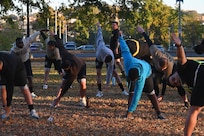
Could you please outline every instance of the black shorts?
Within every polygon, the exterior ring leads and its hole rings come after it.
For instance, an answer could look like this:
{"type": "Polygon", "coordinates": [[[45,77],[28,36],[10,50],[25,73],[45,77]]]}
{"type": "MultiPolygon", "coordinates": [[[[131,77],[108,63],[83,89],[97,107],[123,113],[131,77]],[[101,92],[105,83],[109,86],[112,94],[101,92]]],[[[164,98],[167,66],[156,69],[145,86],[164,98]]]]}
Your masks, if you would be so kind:
{"type": "MultiPolygon", "coordinates": [[[[97,57],[95,61],[96,67],[96,69],[102,69],[103,63],[104,62],[98,61],[97,57]]],[[[107,63],[106,66],[107,67],[108,67],[107,63]]],[[[115,66],[114,64],[114,68],[115,70],[115,66]]]]}
{"type": "MultiPolygon", "coordinates": [[[[77,81],[79,82],[80,79],[85,78],[86,78],[86,64],[84,64],[81,68],[77,76],[77,81]]],[[[66,80],[72,78],[73,78],[74,81],[74,79],[72,75],[74,74],[68,73],[67,73],[62,77],[66,80]]]]}
{"type": "Polygon", "coordinates": [[[204,106],[204,89],[203,91],[204,85],[203,80],[204,70],[204,66],[201,66],[198,72],[196,82],[195,88],[194,86],[193,88],[191,96],[190,104],[193,106],[204,106]]]}
{"type": "Polygon", "coordinates": [[[29,59],[25,62],[24,63],[26,71],[27,77],[32,77],[33,75],[31,64],[31,60],[29,59]]]}
{"type": "MultiPolygon", "coordinates": [[[[143,92],[147,93],[151,93],[154,89],[154,87],[152,75],[146,79],[145,84],[143,90],[143,92]]],[[[128,85],[129,91],[130,92],[134,91],[132,92],[134,92],[135,84],[135,82],[132,82],[130,88],[128,85]]],[[[131,81],[128,79],[128,83],[129,85],[131,81]]]]}
{"type": "Polygon", "coordinates": [[[46,54],[45,59],[45,68],[51,68],[52,64],[54,64],[54,66],[55,70],[57,70],[60,74],[62,72],[61,65],[61,60],[51,59],[48,58],[46,54]]]}

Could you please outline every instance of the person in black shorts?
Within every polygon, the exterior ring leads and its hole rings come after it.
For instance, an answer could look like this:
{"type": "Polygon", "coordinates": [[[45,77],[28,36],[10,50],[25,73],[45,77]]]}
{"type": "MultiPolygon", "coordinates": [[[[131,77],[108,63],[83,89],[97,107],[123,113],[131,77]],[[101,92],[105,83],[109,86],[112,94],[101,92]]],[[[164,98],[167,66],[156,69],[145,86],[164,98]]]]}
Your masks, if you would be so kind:
{"type": "Polygon", "coordinates": [[[112,51],[114,55],[116,65],[117,65],[121,72],[123,78],[126,78],[123,66],[121,63],[121,55],[119,53],[119,44],[118,40],[119,34],[119,28],[118,23],[117,21],[113,21],[112,24],[112,33],[110,41],[110,48],[112,51]]]}
{"type": "Polygon", "coordinates": [[[20,57],[14,54],[0,53],[0,79],[1,93],[2,103],[4,108],[4,112],[1,116],[2,119],[10,118],[9,117],[11,110],[12,98],[13,96],[14,86],[19,86],[23,94],[24,94],[25,100],[27,102],[28,108],[29,108],[31,117],[34,118],[38,119],[39,117],[33,105],[32,97],[31,97],[29,89],[27,85],[27,79],[25,67],[23,63],[22,62],[20,57]]]}
{"type": "Polygon", "coordinates": [[[80,103],[78,103],[82,106],[86,106],[86,99],[85,95],[86,91],[86,65],[85,61],[77,57],[73,54],[72,54],[65,49],[62,41],[59,37],[52,32],[50,32],[50,35],[53,36],[57,44],[56,45],[57,48],[59,48],[60,53],[62,60],[61,68],[64,70],[64,74],[60,88],[56,97],[53,102],[52,101],[51,107],[55,107],[59,104],[60,100],[68,90],[76,78],[80,86],[80,103]]]}
{"type": "Polygon", "coordinates": [[[191,105],[187,116],[186,118],[184,132],[184,136],[191,136],[195,127],[197,122],[197,118],[204,106],[204,90],[203,92],[204,86],[204,82],[203,84],[204,76],[204,64],[198,62],[193,60],[189,60],[186,58],[185,51],[181,43],[181,40],[175,35],[177,34],[172,34],[172,38],[177,48],[177,72],[176,72],[172,75],[169,78],[169,83],[173,86],[178,86],[182,84],[182,82],[183,82],[188,85],[191,89],[191,94],[190,105],[191,105]]]}
{"type": "Polygon", "coordinates": [[[57,43],[55,41],[51,40],[49,42],[49,40],[43,32],[41,32],[41,34],[44,40],[45,40],[46,46],[45,64],[44,75],[44,82],[43,89],[48,89],[48,78],[49,74],[52,64],[54,64],[55,71],[56,69],[59,75],[63,75],[63,72],[61,68],[61,58],[59,50],[56,46],[57,43]]]}

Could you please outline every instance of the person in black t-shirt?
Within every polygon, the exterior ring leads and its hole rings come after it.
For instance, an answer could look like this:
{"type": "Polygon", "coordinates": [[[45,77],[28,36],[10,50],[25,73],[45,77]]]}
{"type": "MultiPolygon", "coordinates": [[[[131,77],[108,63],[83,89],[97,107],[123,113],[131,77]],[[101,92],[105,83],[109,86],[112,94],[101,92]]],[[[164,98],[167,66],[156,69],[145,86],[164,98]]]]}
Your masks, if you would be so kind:
{"type": "Polygon", "coordinates": [[[118,40],[119,36],[119,30],[118,23],[117,21],[113,21],[112,24],[112,33],[110,43],[110,48],[113,52],[115,60],[115,62],[119,68],[122,74],[122,77],[125,78],[126,78],[124,70],[123,65],[122,65],[120,60],[121,56],[119,53],[119,44],[118,40]]]}
{"type": "Polygon", "coordinates": [[[11,110],[12,98],[13,96],[14,86],[19,86],[22,92],[23,93],[29,109],[31,117],[34,118],[38,119],[39,117],[37,113],[34,108],[32,99],[29,88],[27,84],[27,79],[26,70],[24,65],[20,57],[14,54],[0,53],[0,79],[1,93],[2,103],[4,108],[4,112],[1,116],[2,119],[10,118],[9,117],[11,110]]]}
{"type": "Polygon", "coordinates": [[[184,133],[185,136],[191,136],[196,125],[198,115],[201,111],[203,109],[204,103],[204,90],[203,92],[204,86],[203,82],[204,78],[204,66],[203,64],[193,60],[188,60],[186,57],[184,49],[182,45],[181,44],[181,40],[174,34],[172,34],[172,38],[177,47],[177,55],[178,61],[177,72],[175,73],[169,77],[169,83],[174,86],[178,86],[182,83],[180,82],[183,81],[188,85],[188,87],[192,88],[190,104],[191,104],[188,114],[186,118],[185,124],[184,133]]]}

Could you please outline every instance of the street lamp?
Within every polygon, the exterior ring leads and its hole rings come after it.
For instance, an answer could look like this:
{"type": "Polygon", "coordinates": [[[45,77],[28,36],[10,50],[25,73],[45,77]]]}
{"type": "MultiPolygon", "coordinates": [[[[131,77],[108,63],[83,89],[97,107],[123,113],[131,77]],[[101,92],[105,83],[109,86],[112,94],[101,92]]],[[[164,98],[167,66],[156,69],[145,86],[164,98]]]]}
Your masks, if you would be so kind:
{"type": "Polygon", "coordinates": [[[31,36],[30,35],[30,31],[29,22],[29,9],[30,11],[29,6],[29,0],[26,1],[27,3],[26,2],[27,6],[27,37],[31,36]]]}
{"type": "Polygon", "coordinates": [[[180,40],[182,40],[182,32],[181,19],[181,2],[183,2],[183,0],[176,0],[176,2],[179,2],[178,13],[179,20],[178,21],[178,31],[180,40]]]}

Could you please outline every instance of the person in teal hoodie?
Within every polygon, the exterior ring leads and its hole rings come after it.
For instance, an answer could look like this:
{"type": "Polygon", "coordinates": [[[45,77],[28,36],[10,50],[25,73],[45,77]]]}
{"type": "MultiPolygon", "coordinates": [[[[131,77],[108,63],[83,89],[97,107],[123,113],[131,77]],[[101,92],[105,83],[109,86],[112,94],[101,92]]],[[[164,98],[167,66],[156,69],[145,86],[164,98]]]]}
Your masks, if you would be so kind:
{"type": "Polygon", "coordinates": [[[151,101],[152,104],[156,111],[158,119],[165,119],[165,118],[162,114],[160,108],[159,103],[155,94],[153,83],[152,72],[151,67],[149,63],[143,60],[138,59],[132,56],[132,55],[128,47],[128,46],[123,38],[121,31],[120,33],[119,39],[120,45],[120,47],[124,63],[124,67],[128,80],[128,86],[132,86],[132,88],[130,88],[128,103],[128,109],[126,117],[129,118],[133,118],[133,117],[132,113],[135,111],[142,94],[142,92],[145,92],[151,101]],[[135,86],[134,87],[130,84],[135,84],[135,86]]]}

